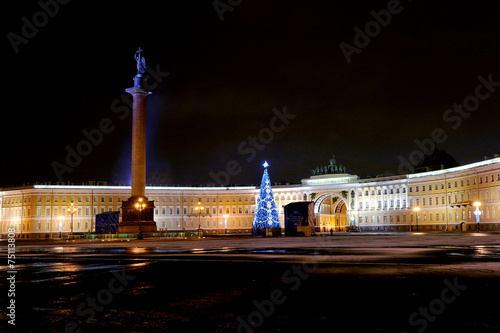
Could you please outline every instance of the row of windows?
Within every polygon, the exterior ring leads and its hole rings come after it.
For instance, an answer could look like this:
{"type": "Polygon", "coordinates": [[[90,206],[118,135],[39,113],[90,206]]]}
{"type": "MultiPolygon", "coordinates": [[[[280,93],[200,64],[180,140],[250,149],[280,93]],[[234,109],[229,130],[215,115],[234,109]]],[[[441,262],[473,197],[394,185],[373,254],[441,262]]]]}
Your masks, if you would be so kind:
{"type": "Polygon", "coordinates": [[[360,210],[365,209],[375,208],[380,209],[384,208],[385,209],[389,207],[391,209],[395,207],[398,208],[403,208],[407,207],[406,204],[407,203],[406,199],[401,200],[399,199],[395,200],[391,199],[392,200],[383,200],[385,201],[378,200],[375,206],[375,200],[362,202],[362,201],[359,202],[358,207],[360,210]]]}
{"type": "MultiPolygon", "coordinates": [[[[400,187],[395,188],[391,188],[378,189],[377,190],[373,189],[369,190],[370,189],[359,190],[358,196],[362,196],[364,194],[365,196],[372,195],[380,195],[395,194],[393,193],[400,194],[400,187]]],[[[434,190],[438,190],[439,188],[444,191],[445,187],[445,183],[436,183],[434,184],[409,186],[409,192],[412,193],[415,188],[415,192],[424,191],[427,189],[431,192],[434,186],[434,190]]],[[[479,176],[479,184],[483,184],[484,179],[484,183],[493,182],[495,181],[495,175],[491,175],[487,176],[479,176]]],[[[466,186],[470,186],[472,180],[472,185],[476,185],[476,177],[473,178],[468,178],[464,180],[460,180],[460,186],[463,187],[466,183],[466,186]]],[[[457,180],[453,182],[455,188],[457,188],[459,183],[457,180]]],[[[401,193],[406,193],[406,188],[402,186],[401,193]]],[[[448,182],[448,188],[452,188],[452,182],[448,182]]],[[[497,181],[500,181],[500,174],[497,174],[497,181]]]]}
{"type": "MultiPolygon", "coordinates": [[[[474,190],[471,197],[471,191],[448,193],[448,204],[461,203],[469,202],[477,200],[477,194],[476,190],[474,190]],[[454,199],[454,201],[451,200],[454,199]]],[[[420,202],[424,207],[428,203],[429,206],[436,205],[445,205],[445,196],[443,193],[441,196],[441,201],[439,200],[439,196],[435,195],[434,200],[432,196],[427,197],[423,196],[420,198],[415,198],[415,205],[420,207],[420,202]]],[[[495,190],[487,191],[489,190],[479,190],[479,200],[482,201],[491,202],[495,201],[495,190]]],[[[413,198],[411,197],[409,198],[410,206],[413,206],[413,198]]],[[[498,189],[498,196],[496,197],[500,198],[500,189],[498,189]]]]}
{"type": "MultiPolygon", "coordinates": [[[[251,227],[252,223],[251,219],[237,220],[233,219],[225,221],[226,220],[220,220],[218,224],[216,219],[211,220],[207,219],[201,221],[201,228],[224,228],[247,227],[251,227]]],[[[199,226],[200,221],[185,221],[183,226],[180,220],[174,221],[172,220],[168,222],[164,221],[157,222],[158,228],[169,229],[195,228],[199,226]]]]}
{"type": "MultiPolygon", "coordinates": [[[[373,188],[371,191],[365,189],[364,191],[364,195],[367,196],[371,194],[372,196],[376,194],[374,193],[377,193],[377,195],[381,195],[383,193],[384,195],[391,194],[398,194],[400,193],[400,189],[399,187],[394,190],[394,188],[389,188],[389,192],[387,188],[386,188],[382,191],[381,189],[377,189],[376,192],[373,188]]],[[[401,193],[406,193],[406,189],[404,186],[401,190],[401,193]]],[[[362,190],[359,191],[359,196],[362,196],[363,194],[362,190]]]]}
{"type": "MultiPolygon", "coordinates": [[[[54,204],[59,202],[66,203],[72,202],[79,203],[91,203],[91,196],[82,197],[84,196],[69,196],[71,197],[63,196],[53,196],[45,196],[45,200],[42,196],[37,196],[36,202],[40,203],[44,202],[49,203],[53,200],[54,204]]],[[[226,202],[255,202],[255,196],[235,197],[226,196],[224,201],[223,197],[219,197],[219,203],[226,202]]],[[[121,203],[122,201],[122,197],[116,197],[110,196],[106,198],[105,196],[93,196],[93,203],[114,203],[112,202],[121,203]]],[[[212,197],[207,197],[202,201],[202,197],[194,198],[196,197],[184,197],[182,202],[186,203],[188,202],[194,203],[196,198],[197,202],[211,202],[216,203],[218,198],[214,196],[212,197]]],[[[22,201],[21,197],[6,197],[4,203],[7,204],[18,204],[22,201]]],[[[24,203],[31,203],[31,198],[28,196],[24,198],[24,203]]],[[[180,203],[181,201],[181,197],[175,197],[175,202],[180,203]]],[[[154,199],[155,203],[160,203],[160,197],[156,197],[154,199]]],[[[167,203],[167,197],[161,197],[163,203],[167,203]]],[[[174,197],[168,197],[170,203],[174,203],[174,197]]]]}
{"type": "MultiPolygon", "coordinates": [[[[205,207],[205,214],[219,215],[228,214],[236,215],[237,214],[255,214],[255,206],[227,206],[225,207],[205,207]]],[[[59,207],[45,207],[45,210],[41,207],[36,207],[36,216],[66,216],[68,212],[64,208],[60,210],[59,207]]],[[[5,218],[16,217],[21,217],[21,208],[14,207],[16,208],[6,208],[2,209],[2,214],[5,218]]],[[[93,215],[100,213],[115,211],[119,211],[121,206],[108,206],[106,210],[105,206],[100,207],[93,207],[93,215]]],[[[161,207],[161,211],[162,215],[167,215],[167,208],[169,215],[180,215],[181,213],[181,207],[161,207]]],[[[75,216],[89,216],[91,211],[91,207],[78,207],[75,216]]],[[[192,216],[197,214],[192,206],[189,210],[184,206],[182,210],[184,215],[188,215],[188,211],[189,211],[192,216]]],[[[31,216],[31,211],[30,207],[23,209],[23,216],[31,216]]],[[[159,216],[160,207],[155,207],[155,214],[159,216]]]]}
{"type": "MultiPolygon", "coordinates": [[[[466,185],[467,186],[471,186],[471,179],[472,179],[472,185],[476,185],[476,179],[474,176],[474,178],[468,178],[464,180],[460,180],[460,187],[464,187],[465,183],[466,185]]],[[[419,189],[423,190],[421,191],[426,191],[426,186],[430,192],[431,191],[432,191],[433,184],[429,184],[427,185],[415,186],[415,192],[419,192],[419,189]]],[[[494,182],[495,178],[494,174],[489,176],[484,176],[484,183],[488,183],[489,181],[494,182]]],[[[445,189],[445,183],[440,183],[440,189],[443,190],[445,189]]],[[[479,184],[483,184],[483,176],[479,176],[479,184]]],[[[448,189],[452,189],[452,182],[448,182],[447,185],[448,189]]],[[[459,183],[458,181],[454,181],[453,184],[454,184],[454,188],[457,188],[459,183]]],[[[436,182],[434,185],[434,190],[438,190],[439,185],[436,182]]],[[[500,181],[500,174],[497,174],[497,181],[500,181]]],[[[409,187],[409,191],[411,194],[412,190],[412,186],[409,187]]]]}
{"type": "MultiPolygon", "coordinates": [[[[403,223],[407,222],[406,215],[379,215],[375,216],[373,215],[371,216],[361,216],[359,218],[359,223],[369,223],[390,223],[394,223],[394,219],[396,223],[403,222],[403,223]]],[[[428,213],[409,214],[410,222],[415,222],[419,221],[428,222],[426,221],[433,222],[435,221],[438,222],[442,219],[444,223],[446,220],[446,214],[437,212],[435,213],[430,212],[428,213]]],[[[466,220],[468,217],[467,221],[472,222],[476,221],[474,213],[471,209],[467,211],[461,211],[461,215],[459,211],[450,212],[448,217],[450,222],[456,221],[466,220]]],[[[484,215],[480,220],[496,219],[496,211],[493,207],[490,212],[489,208],[485,210],[484,215]]]]}
{"type": "MultiPolygon", "coordinates": [[[[225,209],[222,207],[215,207],[205,207],[205,211],[204,214],[220,215],[227,214],[250,214],[248,213],[255,214],[255,206],[226,206],[225,209]]],[[[175,208],[175,214],[180,216],[181,208],[179,207],[172,207],[168,207],[169,216],[174,214],[174,208],[175,208]]],[[[197,215],[197,213],[192,206],[190,209],[190,215],[197,215]]],[[[167,207],[162,207],[162,215],[167,215],[167,207]]],[[[188,207],[183,207],[183,214],[188,216],[188,207]]],[[[159,215],[159,209],[155,207],[155,214],[159,215]]]]}
{"type": "MultiPolygon", "coordinates": [[[[221,228],[250,227],[252,223],[251,219],[233,219],[225,221],[221,219],[218,224],[216,219],[208,220],[209,219],[201,221],[201,227],[208,228],[221,228]]],[[[35,225],[35,230],[58,231],[69,231],[71,227],[69,222],[61,222],[57,221],[52,223],[52,229],[50,222],[37,222],[35,225]]],[[[180,220],[174,221],[172,220],[168,222],[164,220],[156,223],[159,228],[181,229],[182,228],[194,228],[200,226],[200,221],[185,221],[183,226],[180,220]]],[[[89,221],[82,222],[80,221],[73,223],[73,230],[78,231],[90,231],[90,225],[89,221]]],[[[21,228],[21,224],[14,223],[9,225],[4,225],[4,228],[13,228],[19,232],[21,228]]],[[[22,223],[22,230],[25,231],[30,231],[30,223],[22,223]]]]}

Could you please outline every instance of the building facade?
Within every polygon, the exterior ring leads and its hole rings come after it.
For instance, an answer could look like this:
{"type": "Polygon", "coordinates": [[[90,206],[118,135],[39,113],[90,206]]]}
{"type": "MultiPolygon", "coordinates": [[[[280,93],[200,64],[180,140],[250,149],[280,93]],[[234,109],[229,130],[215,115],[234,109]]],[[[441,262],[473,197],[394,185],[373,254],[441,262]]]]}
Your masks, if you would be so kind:
{"type": "MultiPolygon", "coordinates": [[[[500,158],[496,157],[479,162],[447,169],[391,177],[360,179],[356,175],[343,174],[317,175],[302,180],[300,184],[273,186],[275,202],[279,212],[280,224],[284,227],[283,206],[291,202],[310,201],[315,202],[316,230],[323,232],[344,232],[351,228],[374,232],[441,231],[475,231],[477,227],[474,202],[480,202],[480,227],[482,231],[500,231],[500,158]]],[[[95,231],[95,216],[100,213],[120,210],[122,202],[130,196],[130,186],[86,185],[60,185],[39,184],[27,186],[0,189],[0,233],[5,237],[9,229],[14,228],[18,238],[48,238],[70,233],[72,229],[76,235],[95,231]],[[77,210],[73,217],[73,226],[67,209],[72,201],[77,210]]],[[[200,227],[208,234],[235,233],[250,233],[260,188],[253,186],[229,187],[180,187],[152,186],[146,188],[146,196],[155,203],[155,220],[159,232],[195,231],[200,227]],[[204,207],[201,213],[194,208],[200,205],[204,207]]]]}

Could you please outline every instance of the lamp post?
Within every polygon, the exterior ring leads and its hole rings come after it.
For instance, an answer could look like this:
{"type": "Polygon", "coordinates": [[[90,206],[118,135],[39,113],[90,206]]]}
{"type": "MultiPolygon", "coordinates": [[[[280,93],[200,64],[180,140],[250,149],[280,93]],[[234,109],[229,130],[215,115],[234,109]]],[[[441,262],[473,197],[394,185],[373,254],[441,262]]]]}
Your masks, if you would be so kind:
{"type": "MultiPolygon", "coordinates": [[[[355,215],[357,212],[356,210],[352,210],[350,211],[351,217],[350,216],[351,222],[351,228],[355,228],[356,226],[356,222],[355,224],[356,219],[355,215]]],[[[359,228],[359,224],[358,227],[359,231],[361,231],[360,226],[359,228]]]]}
{"type": "Polygon", "coordinates": [[[226,213],[224,216],[223,214],[225,226],[225,234],[227,234],[227,219],[228,215],[226,213]]]}
{"type": "Polygon", "coordinates": [[[142,210],[147,206],[145,205],[147,204],[143,203],[143,199],[142,197],[138,199],[139,202],[135,204],[136,209],[140,210],[139,211],[139,230],[137,239],[142,240],[143,238],[141,226],[141,216],[142,210]]]}
{"type": "Polygon", "coordinates": [[[419,217],[419,213],[418,213],[420,210],[420,208],[421,207],[417,206],[412,209],[415,211],[416,217],[416,230],[418,233],[419,229],[418,225],[419,217]]]}
{"type": "Polygon", "coordinates": [[[59,216],[59,238],[63,237],[62,236],[62,222],[64,218],[63,216],[59,216]]]}
{"type": "Polygon", "coordinates": [[[70,206],[67,209],[68,213],[71,215],[70,230],[70,238],[73,238],[73,215],[77,212],[77,208],[74,204],[74,202],[71,202],[70,206]]]}
{"type": "Polygon", "coordinates": [[[480,232],[480,217],[482,213],[481,212],[479,209],[480,205],[481,207],[481,202],[478,201],[474,203],[474,205],[476,208],[475,212],[474,210],[475,217],[476,215],[477,227],[477,232],[480,232]]]}
{"type": "Polygon", "coordinates": [[[198,207],[197,205],[194,209],[196,214],[198,214],[199,218],[199,229],[198,227],[199,237],[202,233],[201,222],[201,217],[204,209],[205,209],[201,204],[201,202],[198,202],[198,207]]]}

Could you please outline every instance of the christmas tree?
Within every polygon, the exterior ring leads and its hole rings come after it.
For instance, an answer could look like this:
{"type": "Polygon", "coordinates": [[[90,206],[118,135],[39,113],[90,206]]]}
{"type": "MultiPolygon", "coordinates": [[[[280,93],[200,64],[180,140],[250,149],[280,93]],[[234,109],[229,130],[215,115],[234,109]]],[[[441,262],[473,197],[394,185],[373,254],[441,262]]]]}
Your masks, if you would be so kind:
{"type": "Polygon", "coordinates": [[[268,164],[266,161],[263,165],[264,167],[264,171],[261,183],[260,190],[260,195],[258,200],[258,204],[253,223],[253,228],[280,228],[278,214],[275,203],[270,180],[267,170],[268,164]]]}

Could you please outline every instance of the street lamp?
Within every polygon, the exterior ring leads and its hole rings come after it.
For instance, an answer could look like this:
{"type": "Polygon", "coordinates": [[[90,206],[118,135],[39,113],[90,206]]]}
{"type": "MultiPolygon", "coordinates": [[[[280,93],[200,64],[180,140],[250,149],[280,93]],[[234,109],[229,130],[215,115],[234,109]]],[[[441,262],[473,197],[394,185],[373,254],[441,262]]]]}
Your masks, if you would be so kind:
{"type": "Polygon", "coordinates": [[[77,208],[74,204],[74,202],[71,202],[70,206],[67,209],[68,213],[71,215],[70,230],[70,235],[72,239],[73,237],[73,215],[77,212],[77,208]]]}
{"type": "Polygon", "coordinates": [[[59,238],[63,237],[62,236],[62,222],[64,218],[63,216],[59,216],[59,230],[60,228],[59,238]]]}
{"type": "Polygon", "coordinates": [[[202,232],[201,227],[201,216],[205,208],[202,205],[201,207],[201,202],[198,202],[198,207],[197,205],[194,209],[196,214],[198,214],[199,218],[199,226],[198,230],[199,232],[199,236],[200,236],[202,232]]]}
{"type": "Polygon", "coordinates": [[[143,203],[143,199],[142,197],[138,199],[139,202],[135,204],[136,209],[140,210],[139,211],[139,230],[137,239],[142,240],[143,238],[141,226],[141,216],[142,210],[147,206],[145,205],[147,204],[143,203]]]}
{"type": "Polygon", "coordinates": [[[477,228],[477,232],[480,232],[480,217],[482,213],[481,212],[479,209],[480,205],[481,207],[481,202],[477,201],[478,202],[474,202],[474,207],[475,205],[476,209],[474,212],[475,216],[476,214],[477,228]]]}
{"type": "Polygon", "coordinates": [[[224,215],[223,215],[225,223],[225,234],[227,234],[227,219],[228,215],[226,214],[224,215]]]}
{"type": "Polygon", "coordinates": [[[416,230],[418,233],[419,229],[418,226],[419,216],[418,212],[420,211],[420,207],[418,206],[417,206],[412,209],[415,211],[416,215],[416,230]]]}

